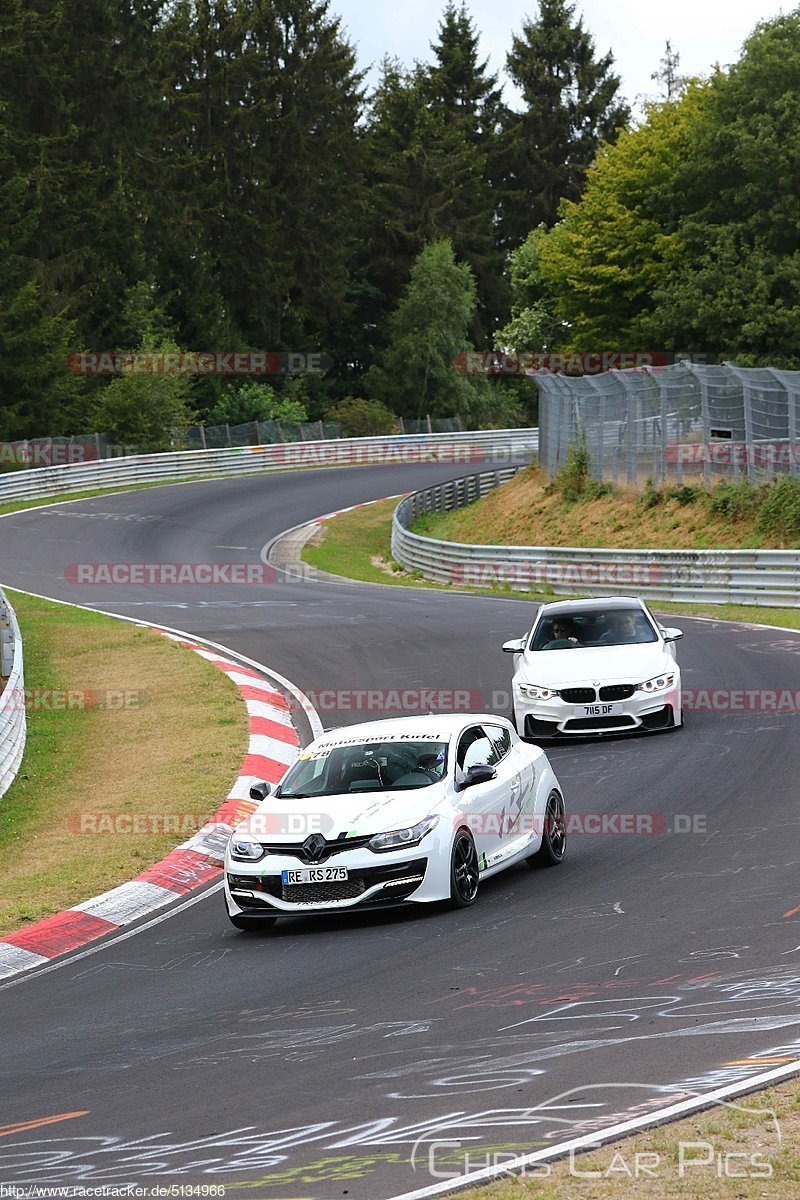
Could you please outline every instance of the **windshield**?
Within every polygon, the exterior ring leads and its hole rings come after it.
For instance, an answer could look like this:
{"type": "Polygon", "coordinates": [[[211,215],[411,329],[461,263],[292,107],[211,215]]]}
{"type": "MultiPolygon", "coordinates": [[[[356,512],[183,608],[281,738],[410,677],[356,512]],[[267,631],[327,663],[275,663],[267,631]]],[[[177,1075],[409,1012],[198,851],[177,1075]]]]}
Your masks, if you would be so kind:
{"type": "Polygon", "coordinates": [[[443,778],[447,767],[447,742],[436,740],[387,740],[373,739],[345,745],[321,746],[302,755],[287,774],[275,794],[286,799],[408,789],[418,789],[430,786],[443,778]]]}
{"type": "Polygon", "coordinates": [[[572,649],[655,642],[658,635],[641,607],[630,607],[573,612],[562,616],[556,615],[543,617],[536,627],[529,647],[531,651],[566,649],[572,649]]]}

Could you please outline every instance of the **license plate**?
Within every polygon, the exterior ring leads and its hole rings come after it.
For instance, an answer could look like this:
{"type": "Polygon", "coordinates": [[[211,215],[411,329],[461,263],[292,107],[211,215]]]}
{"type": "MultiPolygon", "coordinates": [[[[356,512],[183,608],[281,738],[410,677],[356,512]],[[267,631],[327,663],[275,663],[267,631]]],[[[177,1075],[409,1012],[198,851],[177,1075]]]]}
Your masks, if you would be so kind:
{"type": "Polygon", "coordinates": [[[285,885],[332,882],[337,881],[346,881],[348,877],[348,871],[346,867],[322,867],[320,868],[308,868],[282,871],[282,883],[285,885]]]}
{"type": "Polygon", "coordinates": [[[597,703],[592,704],[576,706],[575,715],[581,717],[599,717],[616,716],[621,714],[624,706],[620,703],[597,703]]]}

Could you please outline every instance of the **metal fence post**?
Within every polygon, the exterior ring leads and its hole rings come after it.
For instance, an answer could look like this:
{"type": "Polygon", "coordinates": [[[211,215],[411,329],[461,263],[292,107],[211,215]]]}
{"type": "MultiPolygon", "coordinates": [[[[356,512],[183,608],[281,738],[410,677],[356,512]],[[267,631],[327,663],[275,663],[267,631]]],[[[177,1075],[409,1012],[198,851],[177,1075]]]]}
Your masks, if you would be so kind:
{"type": "Polygon", "coordinates": [[[629,485],[635,485],[637,480],[635,425],[636,401],[635,395],[627,390],[626,395],[626,426],[627,448],[627,481],[629,485]]]}
{"type": "Polygon", "coordinates": [[[660,427],[658,481],[662,486],[666,480],[667,438],[667,421],[666,382],[657,379],[659,389],[660,407],[660,427]]]}
{"type": "Polygon", "coordinates": [[[598,422],[599,428],[599,478],[602,479],[605,473],[605,443],[606,405],[605,393],[601,393],[599,399],[599,418],[598,422]]]}
{"type": "Polygon", "coordinates": [[[790,445],[789,460],[789,470],[792,475],[797,475],[798,471],[797,454],[797,427],[798,405],[800,401],[800,389],[787,387],[788,419],[788,432],[790,445]]]}
{"type": "Polygon", "coordinates": [[[743,410],[744,414],[746,467],[748,481],[752,481],[755,475],[755,459],[753,433],[752,408],[752,403],[750,389],[747,384],[743,382],[742,387],[743,410]]]}
{"type": "Polygon", "coordinates": [[[703,434],[704,455],[703,464],[703,479],[705,484],[709,485],[711,481],[711,466],[708,456],[708,449],[710,445],[710,412],[708,386],[707,379],[700,377],[701,415],[703,434]]]}

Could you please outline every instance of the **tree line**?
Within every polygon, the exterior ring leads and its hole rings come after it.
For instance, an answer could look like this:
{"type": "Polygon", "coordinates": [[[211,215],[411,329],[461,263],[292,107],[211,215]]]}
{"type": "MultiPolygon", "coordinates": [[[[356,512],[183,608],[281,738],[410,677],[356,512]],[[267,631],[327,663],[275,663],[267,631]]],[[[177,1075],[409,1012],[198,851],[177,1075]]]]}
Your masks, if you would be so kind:
{"type": "Polygon", "coordinates": [[[388,56],[372,89],[328,0],[5,0],[0,17],[0,437],[9,438],[100,430],[125,443],[160,449],[189,420],[315,419],[342,411],[371,430],[393,416],[462,414],[475,425],[531,420],[531,383],[460,374],[451,365],[465,350],[715,350],[742,361],[793,364],[798,358],[800,251],[800,14],[757,25],[738,63],[701,82],[682,79],[669,44],[661,75],[665,95],[633,123],[610,54],[600,55],[573,3],[543,0],[512,36],[502,80],[481,58],[478,32],[465,5],[446,4],[428,61],[407,66],[388,56]],[[187,351],[320,351],[335,361],[331,371],[270,379],[124,373],[113,378],[77,375],[65,365],[75,353],[110,350],[163,354],[187,351]]]}

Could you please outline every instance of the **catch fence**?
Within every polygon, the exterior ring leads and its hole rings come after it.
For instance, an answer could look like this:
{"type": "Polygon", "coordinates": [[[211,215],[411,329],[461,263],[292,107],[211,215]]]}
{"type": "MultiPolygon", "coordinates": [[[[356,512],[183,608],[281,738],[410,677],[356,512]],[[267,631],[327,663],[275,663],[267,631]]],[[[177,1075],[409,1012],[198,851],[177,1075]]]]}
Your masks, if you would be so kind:
{"type": "Polygon", "coordinates": [[[715,477],[762,482],[780,473],[797,474],[800,463],[797,435],[800,424],[800,371],[691,363],[687,361],[663,368],[641,367],[576,377],[537,371],[533,376],[540,393],[540,464],[551,476],[564,465],[570,445],[578,444],[586,447],[592,476],[636,487],[649,477],[658,485],[670,479],[678,483],[700,481],[710,484],[715,477]]]}

